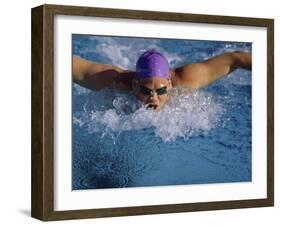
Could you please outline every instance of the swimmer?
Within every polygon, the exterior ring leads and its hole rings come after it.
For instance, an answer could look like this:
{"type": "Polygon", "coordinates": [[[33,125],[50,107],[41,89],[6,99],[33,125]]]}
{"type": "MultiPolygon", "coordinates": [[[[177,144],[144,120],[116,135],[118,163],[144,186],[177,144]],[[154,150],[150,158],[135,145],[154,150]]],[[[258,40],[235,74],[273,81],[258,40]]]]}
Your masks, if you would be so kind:
{"type": "Polygon", "coordinates": [[[239,67],[247,70],[251,70],[251,54],[241,51],[228,52],[198,63],[184,65],[175,69],[170,69],[168,62],[164,55],[154,49],[149,49],[140,56],[136,63],[136,70],[124,70],[114,65],[100,64],[83,59],[77,56],[73,56],[73,79],[75,83],[92,90],[100,90],[104,88],[109,87],[120,90],[132,90],[138,99],[144,103],[148,107],[150,107],[158,111],[164,106],[168,99],[171,89],[175,87],[186,87],[196,89],[204,87],[230,73],[239,67]]]}

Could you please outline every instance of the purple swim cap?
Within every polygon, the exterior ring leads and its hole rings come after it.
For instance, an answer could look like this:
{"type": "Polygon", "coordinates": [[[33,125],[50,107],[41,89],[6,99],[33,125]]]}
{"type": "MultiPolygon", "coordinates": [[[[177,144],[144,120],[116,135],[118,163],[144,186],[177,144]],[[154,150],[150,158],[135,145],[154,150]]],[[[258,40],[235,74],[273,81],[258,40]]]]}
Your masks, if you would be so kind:
{"type": "Polygon", "coordinates": [[[137,79],[139,79],[155,77],[169,78],[170,76],[169,68],[169,64],[166,58],[160,53],[157,50],[153,49],[149,49],[141,55],[137,61],[136,66],[136,75],[137,79]]]}

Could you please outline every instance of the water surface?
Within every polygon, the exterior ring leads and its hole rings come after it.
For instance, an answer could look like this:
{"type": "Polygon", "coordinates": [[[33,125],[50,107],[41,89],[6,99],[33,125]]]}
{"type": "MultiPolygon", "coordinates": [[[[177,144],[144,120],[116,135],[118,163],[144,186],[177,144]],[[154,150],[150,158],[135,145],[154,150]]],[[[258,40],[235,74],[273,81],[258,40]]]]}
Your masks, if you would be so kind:
{"type": "MultiPolygon", "coordinates": [[[[73,83],[72,108],[73,119],[72,172],[73,178],[72,185],[73,189],[89,189],[173,185],[238,182],[251,181],[252,176],[251,147],[251,111],[252,107],[251,98],[251,72],[242,69],[238,69],[226,77],[201,90],[181,89],[174,89],[166,106],[159,113],[146,108],[140,104],[131,92],[126,93],[107,89],[100,91],[91,91],[73,83]]],[[[95,62],[113,64],[125,69],[134,69],[137,57],[148,48],[156,48],[164,54],[173,68],[189,63],[199,62],[226,51],[241,50],[251,52],[251,44],[247,43],[157,39],[144,39],[95,36],[73,35],[73,54],[95,62]]]]}

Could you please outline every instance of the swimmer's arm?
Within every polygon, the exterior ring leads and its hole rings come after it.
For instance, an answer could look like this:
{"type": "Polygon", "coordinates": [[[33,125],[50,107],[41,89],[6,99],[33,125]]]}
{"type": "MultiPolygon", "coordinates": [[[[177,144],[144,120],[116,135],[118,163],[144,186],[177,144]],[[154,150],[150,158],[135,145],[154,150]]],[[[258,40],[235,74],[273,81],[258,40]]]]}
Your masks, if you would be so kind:
{"type": "Polygon", "coordinates": [[[78,84],[84,87],[94,90],[99,90],[110,86],[113,82],[120,74],[124,72],[124,70],[113,65],[102,64],[98,64],[81,58],[77,56],[73,56],[72,61],[72,69],[73,81],[78,84]]]}
{"type": "Polygon", "coordinates": [[[251,58],[251,54],[245,52],[239,51],[234,52],[224,53],[224,54],[217,56],[200,63],[192,64],[184,66],[180,68],[175,69],[175,73],[177,78],[177,84],[181,86],[185,86],[195,88],[200,88],[206,86],[215,81],[230,73],[238,68],[243,68],[251,71],[251,64],[252,66],[251,58]]]}

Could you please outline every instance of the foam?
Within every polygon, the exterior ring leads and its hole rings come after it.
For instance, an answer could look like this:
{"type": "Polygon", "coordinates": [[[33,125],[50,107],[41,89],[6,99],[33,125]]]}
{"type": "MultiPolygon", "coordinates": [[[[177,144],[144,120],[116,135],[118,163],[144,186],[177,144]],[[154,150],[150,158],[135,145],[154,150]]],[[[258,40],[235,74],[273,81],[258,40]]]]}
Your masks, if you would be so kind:
{"type": "Polygon", "coordinates": [[[165,55],[168,60],[171,67],[175,66],[175,63],[183,61],[184,57],[182,57],[175,53],[171,53],[167,51],[161,47],[161,39],[157,40],[158,39],[146,39],[117,37],[90,36],[89,39],[93,42],[97,43],[94,48],[90,51],[85,47],[80,49],[78,55],[85,55],[89,54],[94,53],[94,56],[101,56],[101,60],[105,60],[106,61],[101,63],[107,63],[109,62],[114,65],[120,67],[124,69],[130,69],[135,70],[135,63],[140,55],[148,49],[154,48],[158,50],[165,55]]]}
{"type": "MultiPolygon", "coordinates": [[[[147,109],[140,103],[136,99],[132,93],[120,93],[107,89],[98,92],[90,91],[74,84],[74,105],[73,124],[86,129],[89,134],[98,133],[114,137],[123,132],[128,131],[137,131],[147,129],[152,129],[155,136],[159,137],[165,142],[173,141],[178,138],[188,139],[193,136],[206,133],[212,129],[221,125],[222,117],[225,111],[221,101],[215,98],[217,91],[217,84],[228,96],[228,86],[233,85],[244,86],[251,85],[251,72],[243,70],[236,70],[210,87],[204,90],[197,91],[178,89],[174,89],[168,102],[160,112],[156,112],[151,109],[147,109]]],[[[145,51],[150,48],[156,48],[166,56],[169,61],[171,68],[185,64],[201,61],[220,54],[226,52],[237,50],[251,51],[251,46],[249,43],[227,42],[214,42],[204,41],[204,43],[196,41],[188,40],[175,41],[174,45],[178,47],[178,52],[174,52],[174,46],[170,46],[169,43],[161,39],[151,39],[116,37],[88,36],[89,43],[84,47],[80,46],[78,54],[87,57],[91,60],[103,63],[110,63],[125,69],[134,69],[137,58],[145,51]],[[88,45],[92,47],[92,55],[89,51],[88,45]]]]}
{"type": "Polygon", "coordinates": [[[108,100],[112,94],[107,90],[89,93],[88,95],[82,95],[76,98],[81,98],[85,99],[83,106],[80,107],[81,111],[74,111],[73,122],[75,126],[86,128],[89,134],[98,133],[105,135],[109,134],[113,136],[126,131],[133,131],[151,128],[156,136],[160,137],[165,142],[173,141],[178,138],[188,139],[193,136],[204,133],[220,125],[221,120],[224,110],[221,104],[216,102],[212,94],[208,92],[182,89],[173,89],[169,102],[158,112],[152,109],[148,109],[134,97],[132,93],[127,94],[115,92],[112,98],[110,104],[108,100]],[[99,99],[99,103],[107,102],[107,106],[97,106],[97,99],[99,99]],[[90,94],[91,96],[91,101],[86,101],[90,94]]]}

